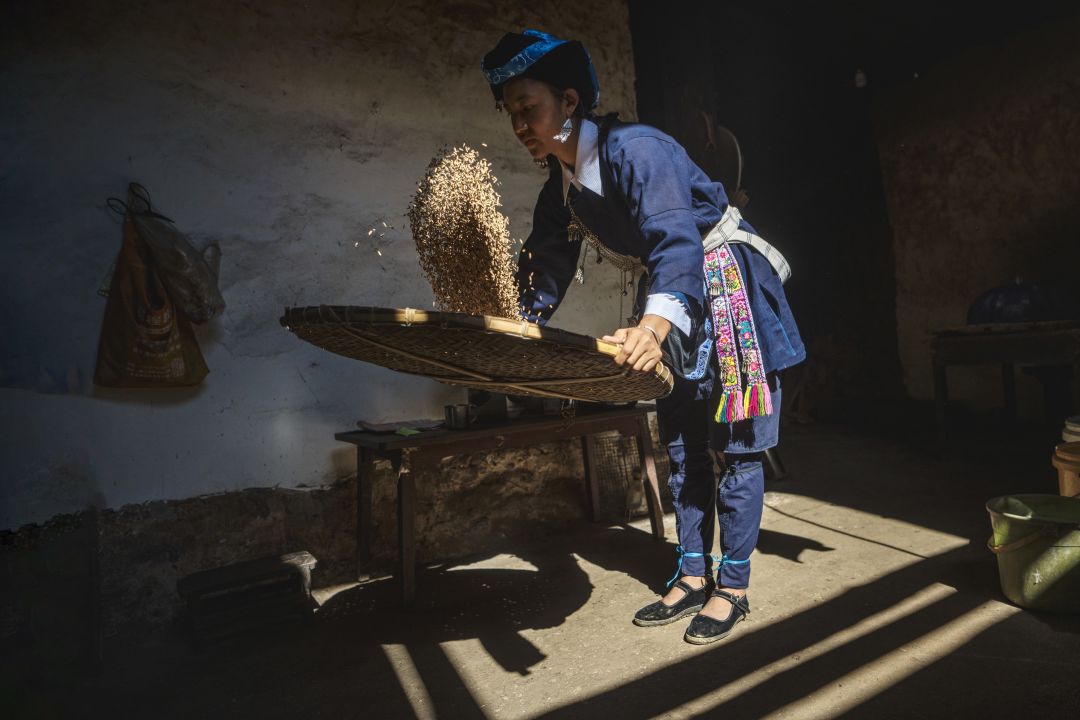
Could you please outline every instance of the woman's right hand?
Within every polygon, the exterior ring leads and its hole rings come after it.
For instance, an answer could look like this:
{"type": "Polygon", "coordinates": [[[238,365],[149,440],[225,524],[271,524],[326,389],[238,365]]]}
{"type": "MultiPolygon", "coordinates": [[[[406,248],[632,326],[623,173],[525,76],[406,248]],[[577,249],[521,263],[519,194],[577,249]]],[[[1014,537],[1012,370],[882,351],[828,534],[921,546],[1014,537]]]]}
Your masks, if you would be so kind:
{"type": "Polygon", "coordinates": [[[670,324],[665,319],[650,315],[646,317],[660,322],[647,323],[644,318],[638,327],[617,329],[613,334],[604,336],[601,340],[621,346],[614,360],[618,366],[627,366],[635,371],[646,372],[652,371],[661,360],[662,354],[660,343],[670,329],[670,324]]]}

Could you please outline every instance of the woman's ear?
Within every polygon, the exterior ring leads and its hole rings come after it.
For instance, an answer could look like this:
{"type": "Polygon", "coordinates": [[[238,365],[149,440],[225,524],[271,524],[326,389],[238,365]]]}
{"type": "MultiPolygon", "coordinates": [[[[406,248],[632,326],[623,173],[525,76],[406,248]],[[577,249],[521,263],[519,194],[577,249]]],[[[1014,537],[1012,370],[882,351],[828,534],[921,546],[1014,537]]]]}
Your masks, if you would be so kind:
{"type": "Polygon", "coordinates": [[[563,107],[566,117],[574,117],[580,103],[580,97],[577,90],[573,88],[567,88],[562,92],[563,107]]]}

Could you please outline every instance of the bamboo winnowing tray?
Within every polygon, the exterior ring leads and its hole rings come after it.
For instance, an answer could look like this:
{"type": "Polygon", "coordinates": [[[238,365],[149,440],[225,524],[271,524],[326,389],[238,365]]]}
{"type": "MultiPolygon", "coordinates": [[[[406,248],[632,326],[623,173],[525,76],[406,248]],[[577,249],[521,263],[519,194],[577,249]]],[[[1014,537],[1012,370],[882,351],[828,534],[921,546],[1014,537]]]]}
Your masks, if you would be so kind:
{"type": "Polygon", "coordinates": [[[623,370],[612,361],[619,347],[588,336],[542,327],[532,323],[495,317],[405,309],[324,305],[304,308],[287,308],[280,323],[302,339],[331,352],[406,373],[425,376],[449,384],[481,388],[501,393],[605,402],[625,402],[652,399],[666,395],[674,385],[670,371],[661,363],[650,373],[623,370]]]}

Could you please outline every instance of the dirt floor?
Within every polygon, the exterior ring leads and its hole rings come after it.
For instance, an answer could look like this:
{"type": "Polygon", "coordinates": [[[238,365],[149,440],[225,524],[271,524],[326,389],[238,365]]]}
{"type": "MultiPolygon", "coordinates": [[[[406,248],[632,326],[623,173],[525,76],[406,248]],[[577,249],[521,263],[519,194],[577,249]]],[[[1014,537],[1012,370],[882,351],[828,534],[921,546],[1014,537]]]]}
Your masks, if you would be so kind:
{"type": "Polygon", "coordinates": [[[1057,491],[1049,459],[1053,437],[1046,432],[963,430],[944,454],[930,449],[926,433],[903,434],[898,424],[871,430],[820,424],[785,428],[781,448],[789,477],[769,483],[759,548],[753,558],[752,613],[729,639],[700,648],[682,642],[685,621],[658,628],[637,628],[629,621],[636,609],[655,598],[674,568],[674,517],[667,515],[668,543],[653,541],[645,520],[614,528],[583,524],[565,535],[489,557],[427,568],[420,573],[418,605],[406,611],[398,607],[393,579],[319,590],[315,622],[283,626],[193,651],[175,631],[108,644],[100,671],[73,678],[36,676],[27,666],[6,675],[25,678],[15,706],[28,717],[190,718],[365,717],[471,718],[546,717],[618,718],[720,716],[731,718],[1073,717],[1080,706],[1080,616],[1036,614],[1010,605],[1000,595],[995,558],[984,546],[990,529],[984,501],[1002,493],[1057,491]]]}

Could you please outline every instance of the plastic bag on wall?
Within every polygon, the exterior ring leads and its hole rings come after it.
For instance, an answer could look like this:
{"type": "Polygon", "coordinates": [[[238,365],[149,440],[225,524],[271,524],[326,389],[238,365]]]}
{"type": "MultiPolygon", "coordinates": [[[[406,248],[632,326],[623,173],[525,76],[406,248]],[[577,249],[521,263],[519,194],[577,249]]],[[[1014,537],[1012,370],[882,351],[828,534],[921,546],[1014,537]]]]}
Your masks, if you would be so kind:
{"type": "Polygon", "coordinates": [[[192,322],[200,325],[221,314],[226,306],[218,285],[221,249],[216,242],[212,242],[200,251],[196,250],[186,236],[178,230],[170,219],[152,210],[148,191],[136,182],[129,185],[128,206],[140,237],[146,242],[162,280],[179,311],[192,322]]]}

